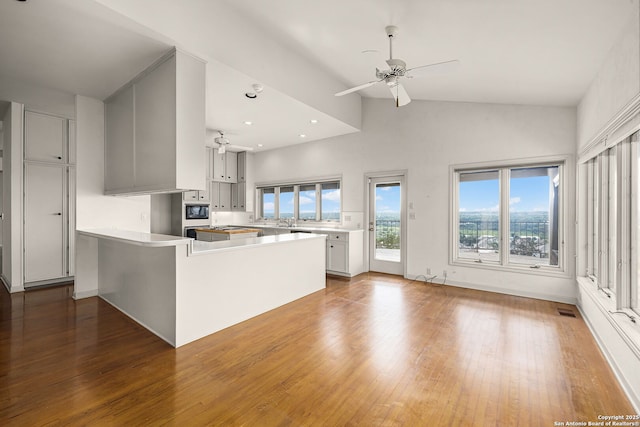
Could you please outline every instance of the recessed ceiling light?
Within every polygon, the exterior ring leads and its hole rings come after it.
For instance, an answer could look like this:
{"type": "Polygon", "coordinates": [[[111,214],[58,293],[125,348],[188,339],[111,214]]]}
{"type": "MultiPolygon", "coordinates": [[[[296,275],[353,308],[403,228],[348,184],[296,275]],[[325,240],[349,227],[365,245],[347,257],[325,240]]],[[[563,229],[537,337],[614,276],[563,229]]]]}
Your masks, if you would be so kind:
{"type": "Polygon", "coordinates": [[[263,147],[263,144],[260,143],[256,145],[259,147],[263,147]]]}
{"type": "Polygon", "coordinates": [[[317,124],[318,122],[318,120],[316,119],[311,119],[310,122],[312,124],[317,124]]]}
{"type": "Polygon", "coordinates": [[[299,137],[302,138],[306,138],[307,135],[305,134],[300,134],[299,137]]]}
{"type": "Polygon", "coordinates": [[[251,121],[244,121],[244,124],[249,126],[253,124],[253,122],[251,121]]]}

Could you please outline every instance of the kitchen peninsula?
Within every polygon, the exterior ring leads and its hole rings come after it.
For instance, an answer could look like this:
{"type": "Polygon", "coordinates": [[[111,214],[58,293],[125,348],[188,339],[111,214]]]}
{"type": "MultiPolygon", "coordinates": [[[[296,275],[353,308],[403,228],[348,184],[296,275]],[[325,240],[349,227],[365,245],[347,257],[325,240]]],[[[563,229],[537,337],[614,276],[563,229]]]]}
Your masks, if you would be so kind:
{"type": "Polygon", "coordinates": [[[76,298],[97,295],[175,347],[183,345],[317,291],[325,288],[325,235],[300,233],[210,242],[175,236],[117,230],[77,230],[77,262],[85,267],[76,272],[76,298]]]}

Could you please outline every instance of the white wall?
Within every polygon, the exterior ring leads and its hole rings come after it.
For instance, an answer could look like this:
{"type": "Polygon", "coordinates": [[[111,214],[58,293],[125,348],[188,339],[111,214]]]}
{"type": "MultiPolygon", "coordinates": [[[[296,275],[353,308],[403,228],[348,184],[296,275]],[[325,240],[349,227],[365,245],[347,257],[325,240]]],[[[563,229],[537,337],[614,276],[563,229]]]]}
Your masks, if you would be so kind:
{"type": "MultiPolygon", "coordinates": [[[[578,106],[577,141],[578,154],[595,138],[603,131],[608,132],[607,125],[613,121],[625,107],[633,104],[640,93],[640,7],[636,2],[636,12],[623,27],[621,37],[611,50],[596,77],[578,106]]],[[[640,360],[631,346],[628,339],[616,324],[619,319],[613,318],[599,301],[603,296],[590,281],[584,280],[577,288],[580,311],[634,406],[638,411],[640,407],[640,360]]],[[[578,166],[576,182],[578,188],[577,231],[577,271],[579,276],[584,276],[587,268],[587,233],[586,168],[583,164],[578,166]]]]}
{"type": "Polygon", "coordinates": [[[104,105],[102,101],[78,95],[76,99],[77,177],[76,227],[80,229],[101,228],[109,228],[148,232],[150,231],[150,195],[141,196],[121,197],[104,195],[104,105]]]}
{"type": "Polygon", "coordinates": [[[26,105],[29,110],[45,112],[51,114],[58,115],[73,119],[75,114],[75,95],[50,88],[41,87],[0,76],[0,100],[4,100],[18,102],[26,105]]]}
{"type": "MultiPolygon", "coordinates": [[[[76,159],[76,229],[109,228],[146,232],[150,232],[150,196],[117,197],[104,195],[104,105],[102,101],[78,95],[75,99],[76,105],[76,136],[77,146],[76,159]]],[[[89,254],[98,254],[90,246],[95,239],[77,238],[76,245],[76,268],[74,292],[74,299],[97,295],[97,283],[92,279],[95,275],[93,270],[98,268],[98,260],[88,258],[89,254]]]]}
{"type": "Polygon", "coordinates": [[[592,83],[578,106],[578,153],[586,146],[611,119],[640,92],[640,10],[630,17],[629,21],[621,25],[622,31],[618,42],[613,46],[595,79],[592,83]]]}
{"type": "MultiPolygon", "coordinates": [[[[426,274],[427,266],[440,275],[445,268],[451,273],[448,282],[521,295],[529,295],[565,301],[575,301],[574,279],[569,279],[464,267],[451,268],[448,264],[449,234],[449,164],[518,159],[557,155],[574,155],[576,116],[574,108],[561,108],[443,102],[417,101],[398,109],[390,99],[363,99],[363,131],[359,133],[256,154],[253,169],[255,182],[283,181],[335,175],[343,175],[343,211],[363,212],[365,200],[364,175],[369,172],[408,170],[408,201],[414,203],[416,219],[408,222],[407,273],[409,277],[426,274]]],[[[573,232],[568,226],[567,245],[567,272],[573,273],[573,232]]],[[[569,201],[573,200],[573,184],[568,181],[569,201]]],[[[571,204],[567,218],[573,218],[573,208],[571,204]]]]}

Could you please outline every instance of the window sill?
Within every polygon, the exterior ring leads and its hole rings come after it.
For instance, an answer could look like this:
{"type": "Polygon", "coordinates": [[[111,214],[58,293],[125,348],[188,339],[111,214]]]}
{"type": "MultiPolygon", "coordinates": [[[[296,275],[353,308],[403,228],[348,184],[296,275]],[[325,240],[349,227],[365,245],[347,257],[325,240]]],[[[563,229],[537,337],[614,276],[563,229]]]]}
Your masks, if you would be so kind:
{"type": "Polygon", "coordinates": [[[546,267],[542,266],[539,268],[532,268],[527,265],[520,266],[511,264],[509,265],[503,265],[491,262],[483,262],[479,263],[472,260],[467,260],[457,259],[450,262],[451,265],[465,267],[475,268],[523,274],[545,276],[563,278],[573,278],[572,274],[557,267],[546,267]]]}
{"type": "Polygon", "coordinates": [[[633,352],[638,359],[640,359],[640,323],[633,323],[628,316],[633,316],[637,322],[640,322],[636,313],[629,309],[624,309],[616,310],[615,293],[609,297],[603,292],[598,290],[595,283],[588,278],[582,276],[577,278],[578,285],[585,295],[590,297],[605,317],[619,334],[633,352]],[[611,313],[616,311],[626,313],[627,315],[620,313],[611,313]]]}

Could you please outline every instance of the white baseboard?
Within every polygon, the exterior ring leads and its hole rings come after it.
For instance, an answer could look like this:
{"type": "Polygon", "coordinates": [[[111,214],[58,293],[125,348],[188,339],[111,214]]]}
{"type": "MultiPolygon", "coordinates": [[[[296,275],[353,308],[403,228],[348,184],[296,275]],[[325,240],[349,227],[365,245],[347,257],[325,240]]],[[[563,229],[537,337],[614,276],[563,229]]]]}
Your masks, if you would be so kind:
{"type": "MultiPolygon", "coordinates": [[[[454,281],[447,279],[444,284],[445,285],[469,289],[484,291],[509,295],[543,300],[576,305],[577,301],[576,297],[569,297],[561,295],[557,295],[542,293],[521,289],[510,289],[472,283],[466,282],[454,281]]],[[[422,275],[418,276],[410,275],[406,275],[407,279],[415,280],[419,277],[425,277],[422,275]]],[[[439,281],[437,284],[441,284],[439,281]]]]}
{"type": "Polygon", "coordinates": [[[8,280],[4,274],[0,274],[0,279],[5,287],[9,293],[23,292],[24,291],[24,287],[23,286],[17,287],[11,287],[8,280]]]}
{"type": "Polygon", "coordinates": [[[85,291],[77,292],[79,291],[74,291],[73,295],[73,299],[77,300],[92,297],[98,296],[98,292],[97,288],[92,290],[85,291]]]}
{"type": "Polygon", "coordinates": [[[616,325],[615,321],[594,295],[583,287],[579,280],[578,286],[582,288],[579,292],[583,297],[577,307],[602,353],[607,361],[620,385],[637,413],[640,413],[640,396],[636,392],[640,387],[640,377],[637,373],[640,365],[640,360],[624,335],[616,325]],[[585,302],[589,305],[586,313],[582,306],[585,302]]]}

